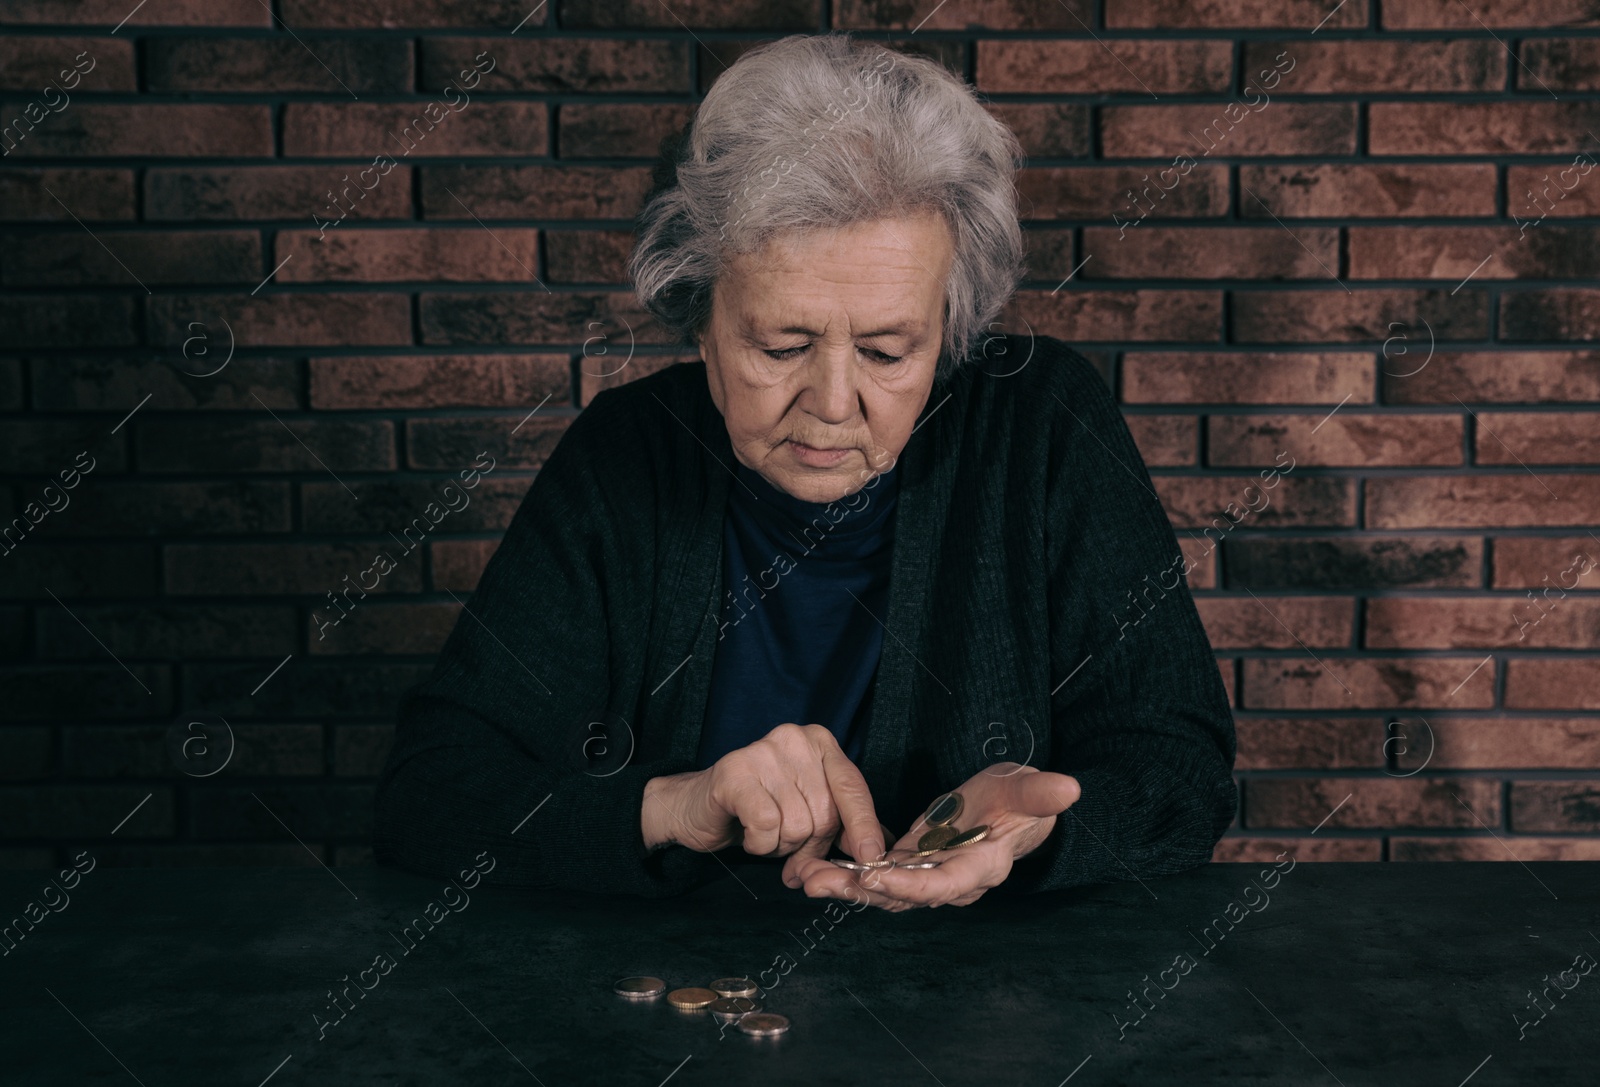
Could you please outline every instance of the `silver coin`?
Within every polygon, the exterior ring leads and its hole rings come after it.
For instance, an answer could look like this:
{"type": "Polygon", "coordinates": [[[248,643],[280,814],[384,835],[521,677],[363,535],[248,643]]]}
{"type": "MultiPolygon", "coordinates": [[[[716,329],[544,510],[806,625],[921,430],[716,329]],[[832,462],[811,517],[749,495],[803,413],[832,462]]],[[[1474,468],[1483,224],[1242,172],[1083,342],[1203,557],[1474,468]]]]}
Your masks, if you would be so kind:
{"type": "Polygon", "coordinates": [[[898,868],[913,870],[923,870],[936,868],[940,866],[943,862],[922,860],[902,863],[898,861],[894,866],[898,868]]]}
{"type": "Polygon", "coordinates": [[[846,858],[831,858],[831,863],[843,868],[854,871],[867,871],[882,866],[881,864],[860,862],[846,858]]]}
{"type": "Polygon", "coordinates": [[[614,993],[632,999],[649,999],[657,997],[666,992],[667,986],[664,980],[651,976],[638,976],[621,979],[614,984],[614,993]]]}
{"type": "Polygon", "coordinates": [[[934,800],[923,819],[930,826],[937,827],[953,824],[963,809],[963,799],[960,793],[952,791],[944,794],[934,800]]]}

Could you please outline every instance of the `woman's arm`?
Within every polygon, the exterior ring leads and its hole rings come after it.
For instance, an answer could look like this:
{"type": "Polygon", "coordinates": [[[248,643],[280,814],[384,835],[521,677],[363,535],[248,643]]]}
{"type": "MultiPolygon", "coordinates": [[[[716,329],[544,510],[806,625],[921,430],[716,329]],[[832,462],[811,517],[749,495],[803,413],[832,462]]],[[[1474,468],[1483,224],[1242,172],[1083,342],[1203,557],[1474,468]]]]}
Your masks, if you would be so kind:
{"type": "MultiPolygon", "coordinates": [[[[594,770],[584,756],[600,752],[591,722],[604,721],[614,665],[642,652],[644,635],[651,627],[653,501],[634,419],[614,392],[602,392],[573,422],[539,472],[445,646],[430,678],[406,693],[400,705],[395,743],[377,788],[375,846],[379,860],[436,876],[452,876],[482,851],[494,859],[492,883],[658,896],[682,892],[721,873],[713,857],[674,845],[652,853],[642,840],[641,807],[646,784],[652,778],[694,770],[689,763],[606,759],[594,770]],[[619,630],[635,633],[627,642],[613,636],[619,630]]],[[[605,742],[629,748],[638,742],[613,718],[605,742]]]]}
{"type": "Polygon", "coordinates": [[[1047,543],[1053,676],[1067,677],[1051,699],[1051,769],[1078,779],[1082,797],[1061,815],[1047,842],[1016,863],[1004,889],[1021,892],[1141,878],[1184,870],[1208,862],[1214,845],[1233,820],[1238,796],[1231,776],[1236,744],[1232,715],[1212,650],[1186,584],[1178,541],[1121,414],[1099,375],[1077,354],[1060,363],[1045,406],[1052,416],[1047,481],[1047,543]]]}

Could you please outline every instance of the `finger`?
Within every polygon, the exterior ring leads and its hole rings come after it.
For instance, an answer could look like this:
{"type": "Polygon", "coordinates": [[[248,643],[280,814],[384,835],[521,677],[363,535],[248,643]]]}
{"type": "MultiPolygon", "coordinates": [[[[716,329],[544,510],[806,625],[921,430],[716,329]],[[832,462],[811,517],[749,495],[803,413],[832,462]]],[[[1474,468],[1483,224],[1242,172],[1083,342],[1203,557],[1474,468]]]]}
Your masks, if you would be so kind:
{"type": "Polygon", "coordinates": [[[858,860],[880,859],[885,849],[885,841],[866,780],[854,763],[833,743],[822,749],[822,767],[837,809],[843,830],[839,840],[842,848],[858,860]]]}
{"type": "Polygon", "coordinates": [[[869,876],[873,873],[859,873],[840,868],[828,862],[812,860],[802,863],[801,870],[804,874],[802,884],[808,896],[832,898],[845,901],[856,909],[871,905],[893,912],[914,908],[917,904],[904,901],[871,889],[863,884],[859,877],[869,876]]]}
{"type": "Polygon", "coordinates": [[[732,799],[732,813],[742,827],[741,846],[745,852],[755,856],[772,855],[778,847],[782,823],[782,811],[776,799],[761,785],[752,783],[739,791],[732,799]]]}
{"type": "Polygon", "coordinates": [[[939,868],[925,870],[896,868],[874,870],[878,877],[871,889],[904,901],[932,906],[949,903],[973,893],[986,890],[1002,881],[1009,868],[991,851],[981,851],[975,846],[963,847],[959,853],[943,860],[939,868]]]}
{"type": "Polygon", "coordinates": [[[839,835],[842,826],[837,806],[820,758],[813,758],[795,767],[796,784],[809,806],[812,829],[810,836],[796,851],[810,856],[826,857],[839,835]]]}
{"type": "Polygon", "coordinates": [[[1076,779],[1068,775],[1045,771],[1030,774],[1018,775],[1009,780],[1012,810],[1025,815],[1041,818],[1059,814],[1078,800],[1081,794],[1081,787],[1076,779]]]}

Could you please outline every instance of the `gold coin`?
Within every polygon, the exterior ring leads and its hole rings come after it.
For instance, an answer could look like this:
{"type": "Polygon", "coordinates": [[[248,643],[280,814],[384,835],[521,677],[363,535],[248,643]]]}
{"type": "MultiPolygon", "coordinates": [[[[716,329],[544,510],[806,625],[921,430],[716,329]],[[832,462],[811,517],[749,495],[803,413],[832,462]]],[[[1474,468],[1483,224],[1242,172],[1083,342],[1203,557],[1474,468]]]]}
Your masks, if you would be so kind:
{"type": "Polygon", "coordinates": [[[935,826],[922,835],[918,842],[918,852],[933,851],[943,848],[960,833],[955,828],[948,826],[935,826]]]}
{"type": "Polygon", "coordinates": [[[757,985],[748,978],[735,978],[731,977],[718,979],[710,983],[710,988],[722,997],[726,998],[753,997],[759,990],[757,985]]]}
{"type": "Polygon", "coordinates": [[[959,816],[963,807],[963,799],[960,793],[952,791],[944,794],[934,800],[923,819],[930,826],[936,827],[952,825],[959,816]]]}
{"type": "Polygon", "coordinates": [[[636,999],[651,998],[659,996],[666,991],[666,982],[660,978],[648,976],[622,978],[614,984],[614,992],[625,997],[636,999]]]}
{"type": "Polygon", "coordinates": [[[727,997],[719,999],[711,1005],[709,1010],[719,1023],[733,1023],[745,1016],[760,1011],[762,1003],[745,996],[727,997]]]}
{"type": "Polygon", "coordinates": [[[686,1010],[700,1010],[708,1007],[719,999],[718,994],[709,989],[694,987],[673,990],[667,994],[668,1001],[675,1007],[686,1010]]]}
{"type": "Polygon", "coordinates": [[[946,842],[943,848],[948,850],[975,843],[984,839],[989,831],[988,825],[981,825],[959,833],[946,842]]]}
{"type": "Polygon", "coordinates": [[[754,1013],[743,1016],[738,1020],[737,1027],[740,1031],[749,1035],[763,1037],[775,1036],[789,1030],[790,1022],[786,1016],[769,1013],[754,1013]]]}

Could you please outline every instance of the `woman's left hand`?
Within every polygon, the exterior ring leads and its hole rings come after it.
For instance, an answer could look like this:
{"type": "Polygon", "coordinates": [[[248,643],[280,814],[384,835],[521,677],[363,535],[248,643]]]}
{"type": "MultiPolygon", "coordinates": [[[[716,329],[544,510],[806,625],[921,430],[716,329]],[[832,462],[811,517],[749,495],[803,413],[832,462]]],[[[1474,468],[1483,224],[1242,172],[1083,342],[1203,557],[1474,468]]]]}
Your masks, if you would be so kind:
{"type": "MultiPolygon", "coordinates": [[[[1059,814],[1076,802],[1082,792],[1075,777],[1013,763],[1000,763],[985,769],[957,788],[964,801],[957,823],[962,830],[985,824],[990,829],[982,841],[932,855],[941,865],[932,869],[883,868],[860,872],[841,868],[825,860],[813,858],[797,871],[808,896],[844,898],[859,902],[863,896],[873,904],[894,912],[921,906],[969,905],[1007,878],[1015,861],[1037,849],[1054,830],[1059,814]]],[[[897,850],[914,850],[928,826],[920,820],[890,848],[897,850]]]]}

